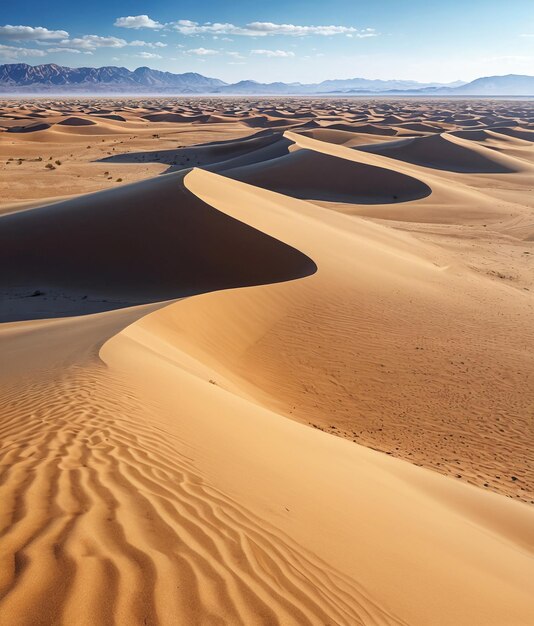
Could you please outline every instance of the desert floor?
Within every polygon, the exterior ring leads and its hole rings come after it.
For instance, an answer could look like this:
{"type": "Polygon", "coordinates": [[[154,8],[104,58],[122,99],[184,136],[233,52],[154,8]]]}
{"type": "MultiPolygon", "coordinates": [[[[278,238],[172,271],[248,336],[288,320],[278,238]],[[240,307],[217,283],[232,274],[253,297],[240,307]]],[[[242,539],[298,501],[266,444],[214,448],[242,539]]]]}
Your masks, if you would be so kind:
{"type": "Polygon", "coordinates": [[[262,98],[8,99],[0,102],[0,446],[0,625],[197,624],[529,626],[534,623],[534,109],[533,101],[262,98]]]}

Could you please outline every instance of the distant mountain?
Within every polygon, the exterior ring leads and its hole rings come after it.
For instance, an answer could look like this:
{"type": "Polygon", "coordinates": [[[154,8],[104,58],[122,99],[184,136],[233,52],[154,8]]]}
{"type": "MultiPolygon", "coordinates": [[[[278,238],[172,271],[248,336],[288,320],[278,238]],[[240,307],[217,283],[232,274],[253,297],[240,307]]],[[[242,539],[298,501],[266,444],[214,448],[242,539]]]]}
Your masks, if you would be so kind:
{"type": "Polygon", "coordinates": [[[445,85],[438,83],[423,83],[407,80],[381,80],[375,79],[353,78],[355,79],[335,80],[327,80],[320,83],[316,86],[318,92],[345,91],[351,90],[379,92],[394,90],[399,90],[406,91],[447,86],[448,87],[454,87],[464,83],[460,81],[445,85]]]}
{"type": "Polygon", "coordinates": [[[214,90],[218,93],[237,94],[290,94],[307,93],[306,86],[299,83],[286,83],[280,82],[266,83],[262,83],[252,80],[244,80],[234,84],[227,84],[214,90]]]}
{"type": "Polygon", "coordinates": [[[446,85],[435,83],[420,83],[415,81],[379,80],[373,80],[361,78],[328,80],[316,84],[288,83],[279,82],[262,83],[252,80],[244,80],[234,84],[228,84],[215,90],[221,93],[248,94],[311,94],[346,93],[360,91],[367,93],[381,93],[396,89],[404,91],[417,90],[428,88],[451,87],[465,84],[460,81],[446,85]]]}
{"type": "Polygon", "coordinates": [[[511,74],[503,76],[495,76],[479,78],[453,90],[460,95],[476,95],[480,94],[487,95],[506,95],[527,96],[534,95],[534,76],[520,75],[511,74]]]}
{"type": "Polygon", "coordinates": [[[75,92],[151,92],[168,91],[180,93],[202,93],[211,91],[226,84],[220,80],[206,77],[196,73],[175,74],[170,72],[164,72],[146,67],[139,67],[134,72],[122,67],[111,66],[96,68],[85,67],[72,68],[51,64],[33,66],[22,63],[0,65],[0,91],[4,93],[53,92],[60,93],[75,92]]]}
{"type": "Polygon", "coordinates": [[[329,80],[316,84],[286,83],[281,82],[263,83],[252,80],[244,80],[234,84],[228,84],[221,80],[190,72],[178,74],[141,67],[133,71],[123,67],[108,66],[97,68],[84,67],[72,68],[51,64],[33,66],[22,63],[0,65],[0,93],[7,94],[40,93],[69,94],[115,93],[132,94],[201,94],[286,95],[340,94],[353,95],[481,95],[517,96],[534,95],[534,77],[518,75],[498,76],[480,78],[468,83],[457,82],[448,84],[429,83],[401,80],[375,80],[360,78],[329,80]]]}

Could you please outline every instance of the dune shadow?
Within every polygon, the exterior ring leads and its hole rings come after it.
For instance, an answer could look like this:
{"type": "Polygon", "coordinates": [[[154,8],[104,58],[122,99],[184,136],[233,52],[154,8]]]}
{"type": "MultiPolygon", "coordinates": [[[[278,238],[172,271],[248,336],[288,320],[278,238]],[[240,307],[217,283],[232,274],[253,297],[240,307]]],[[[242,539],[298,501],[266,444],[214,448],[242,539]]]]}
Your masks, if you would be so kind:
{"type": "Polygon", "coordinates": [[[268,161],[227,170],[225,176],[273,191],[301,199],[310,200],[365,204],[385,204],[411,201],[427,197],[432,191],[430,187],[418,179],[393,170],[349,160],[307,149],[299,149],[288,154],[268,161]]]}
{"type": "Polygon", "coordinates": [[[300,251],[211,207],[186,189],[183,183],[184,173],[176,173],[123,187],[87,195],[63,202],[0,217],[0,263],[3,268],[0,283],[0,322],[80,315],[179,298],[217,290],[280,282],[304,277],[317,271],[315,263],[300,251]]]}
{"type": "Polygon", "coordinates": [[[51,124],[42,122],[39,122],[34,124],[23,126],[13,126],[6,129],[6,132],[11,133],[23,134],[28,133],[36,132],[44,130],[51,128],[51,124]]]}
{"type": "Polygon", "coordinates": [[[487,155],[480,152],[471,147],[458,144],[438,134],[435,135],[404,139],[357,148],[360,150],[387,157],[408,163],[437,170],[468,174],[501,173],[512,173],[518,170],[501,162],[498,156],[494,155],[489,151],[487,155]]]}
{"type": "Polygon", "coordinates": [[[252,155],[262,149],[284,141],[281,133],[268,130],[264,130],[247,137],[222,141],[217,141],[176,148],[177,149],[133,152],[114,155],[99,159],[95,162],[129,164],[154,163],[167,165],[168,169],[161,173],[165,174],[195,167],[202,167],[214,165],[245,155],[252,155]]]}

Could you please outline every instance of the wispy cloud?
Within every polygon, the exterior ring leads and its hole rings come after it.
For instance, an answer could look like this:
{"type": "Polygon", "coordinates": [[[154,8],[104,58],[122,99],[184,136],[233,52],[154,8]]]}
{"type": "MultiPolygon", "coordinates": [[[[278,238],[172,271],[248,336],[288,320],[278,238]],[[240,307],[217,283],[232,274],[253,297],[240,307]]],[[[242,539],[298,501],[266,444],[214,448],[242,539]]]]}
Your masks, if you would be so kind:
{"type": "Polygon", "coordinates": [[[231,23],[213,23],[209,22],[201,24],[190,20],[179,20],[173,24],[173,28],[184,35],[198,35],[202,34],[221,35],[235,35],[259,37],[275,35],[282,36],[294,36],[299,37],[313,35],[325,36],[344,35],[350,35],[358,37],[366,37],[377,36],[376,30],[370,28],[360,29],[350,26],[328,25],[307,26],[290,24],[279,24],[271,22],[252,22],[242,26],[238,26],[231,23]]]}
{"type": "Polygon", "coordinates": [[[209,49],[208,49],[201,47],[193,49],[189,49],[186,51],[188,54],[192,54],[198,56],[211,56],[219,54],[219,50],[209,49]]]}
{"type": "Polygon", "coordinates": [[[164,27],[164,25],[150,18],[148,15],[144,14],[144,15],[120,17],[115,20],[114,26],[123,28],[138,29],[144,28],[153,29],[160,29],[164,27]]]}
{"type": "Polygon", "coordinates": [[[278,50],[258,49],[254,49],[249,52],[253,55],[257,55],[262,56],[269,57],[273,58],[274,57],[284,58],[295,57],[295,53],[291,51],[278,50]]]}
{"type": "Polygon", "coordinates": [[[72,48],[81,49],[92,50],[105,47],[116,48],[121,48],[127,46],[128,42],[123,39],[114,37],[104,37],[92,34],[70,39],[65,39],[59,42],[60,45],[72,48]]]}
{"type": "Polygon", "coordinates": [[[167,47],[167,44],[162,42],[156,41],[158,42],[148,42],[140,40],[134,40],[130,42],[127,45],[135,47],[146,47],[154,49],[155,48],[162,48],[167,47]]]}
{"type": "Polygon", "coordinates": [[[38,49],[25,48],[1,44],[0,45],[0,58],[11,60],[30,57],[43,57],[47,55],[46,51],[38,49]]]}
{"type": "Polygon", "coordinates": [[[68,53],[79,54],[92,55],[93,53],[92,51],[86,50],[81,50],[72,48],[64,47],[55,47],[53,48],[48,48],[47,51],[49,53],[68,53]]]}
{"type": "Polygon", "coordinates": [[[139,53],[134,56],[145,59],[161,59],[162,57],[161,55],[149,52],[143,51],[139,53]]]}
{"type": "Polygon", "coordinates": [[[5,25],[0,27],[0,40],[24,41],[39,40],[54,40],[66,38],[69,36],[69,32],[62,30],[52,30],[42,27],[35,27],[19,25],[5,25]]]}

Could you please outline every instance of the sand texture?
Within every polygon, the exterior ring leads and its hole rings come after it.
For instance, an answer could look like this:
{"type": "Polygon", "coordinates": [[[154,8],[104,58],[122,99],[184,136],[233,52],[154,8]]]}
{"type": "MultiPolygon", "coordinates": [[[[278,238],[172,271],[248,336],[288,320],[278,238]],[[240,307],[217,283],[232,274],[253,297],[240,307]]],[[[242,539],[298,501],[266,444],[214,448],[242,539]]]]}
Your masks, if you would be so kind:
{"type": "Polygon", "coordinates": [[[145,625],[531,626],[534,622],[534,105],[528,101],[207,98],[11,100],[0,101],[0,625],[145,625]]]}

